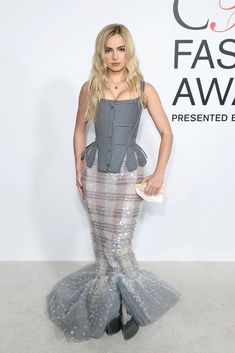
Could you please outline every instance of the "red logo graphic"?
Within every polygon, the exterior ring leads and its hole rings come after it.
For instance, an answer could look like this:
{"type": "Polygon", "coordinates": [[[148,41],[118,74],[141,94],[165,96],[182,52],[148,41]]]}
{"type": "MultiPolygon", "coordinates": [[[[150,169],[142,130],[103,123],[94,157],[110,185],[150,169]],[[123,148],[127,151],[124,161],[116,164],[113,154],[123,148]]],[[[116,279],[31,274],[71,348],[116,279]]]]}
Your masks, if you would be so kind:
{"type": "MultiPolygon", "coordinates": [[[[230,22],[232,17],[235,13],[235,11],[233,11],[229,18],[227,22],[227,25],[225,29],[220,29],[222,30],[216,29],[217,25],[218,24],[214,21],[213,21],[209,24],[209,18],[207,21],[205,25],[197,27],[191,26],[181,19],[179,12],[179,0],[174,0],[173,6],[173,10],[174,16],[177,22],[183,27],[187,29],[194,30],[200,30],[205,29],[208,27],[208,23],[211,30],[215,32],[225,32],[230,30],[235,27],[235,22],[234,22],[231,24],[230,22]]],[[[234,5],[230,7],[226,7],[222,6],[222,0],[219,0],[219,6],[222,10],[229,11],[233,10],[235,9],[235,5],[234,5]]]]}

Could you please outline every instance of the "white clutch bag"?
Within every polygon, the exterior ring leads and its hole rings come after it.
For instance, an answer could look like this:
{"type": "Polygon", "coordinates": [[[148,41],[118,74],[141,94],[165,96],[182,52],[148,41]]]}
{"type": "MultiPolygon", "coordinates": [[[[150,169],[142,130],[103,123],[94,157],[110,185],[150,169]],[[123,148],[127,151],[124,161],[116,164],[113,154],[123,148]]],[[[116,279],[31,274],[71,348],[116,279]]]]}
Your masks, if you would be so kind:
{"type": "Polygon", "coordinates": [[[154,195],[150,196],[144,193],[144,189],[147,184],[146,182],[144,183],[137,183],[136,186],[136,191],[138,195],[146,201],[160,203],[162,203],[163,199],[164,189],[164,185],[163,183],[157,195],[154,195]]]}

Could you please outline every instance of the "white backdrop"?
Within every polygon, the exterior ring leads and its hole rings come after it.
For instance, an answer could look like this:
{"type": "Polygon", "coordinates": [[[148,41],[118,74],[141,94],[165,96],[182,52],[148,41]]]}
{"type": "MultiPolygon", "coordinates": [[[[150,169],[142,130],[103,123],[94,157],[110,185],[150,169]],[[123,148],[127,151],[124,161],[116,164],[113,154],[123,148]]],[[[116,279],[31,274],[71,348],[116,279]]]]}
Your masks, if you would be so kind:
{"type": "MultiPolygon", "coordinates": [[[[171,157],[165,174],[166,196],[163,205],[145,204],[136,228],[133,245],[138,260],[154,261],[234,261],[234,205],[235,201],[234,180],[235,121],[230,120],[235,112],[233,104],[235,81],[231,85],[226,101],[221,106],[214,86],[207,104],[202,104],[196,78],[200,78],[205,97],[213,78],[217,79],[223,97],[230,78],[234,77],[234,29],[226,30],[234,21],[234,10],[222,10],[217,0],[197,1],[181,0],[178,7],[180,16],[187,24],[197,27],[202,26],[209,20],[208,27],[200,30],[186,28],[178,23],[173,13],[173,0],[161,1],[90,1],[65,0],[1,1],[0,23],[1,49],[0,81],[1,95],[1,174],[0,179],[1,213],[0,260],[94,260],[87,214],[76,186],[73,150],[73,135],[78,96],[82,83],[88,79],[96,36],[102,27],[110,23],[116,22],[125,24],[132,33],[145,81],[151,83],[157,89],[173,130],[174,140],[171,157]],[[173,119],[173,114],[227,114],[227,121],[189,121],[173,119]],[[191,68],[203,39],[207,44],[215,67],[211,69],[209,60],[198,60],[195,68],[191,68]],[[183,79],[187,79],[195,102],[193,106],[188,97],[180,97],[174,106],[173,101],[183,79]],[[179,50],[190,54],[179,56],[178,68],[174,68],[175,42],[184,40],[190,42],[179,44],[179,50]],[[222,47],[233,54],[225,54],[220,47],[220,42],[230,39],[222,47]],[[210,29],[210,23],[214,21],[219,32],[210,29]],[[223,64],[232,67],[225,69],[218,65],[219,58],[223,64]]],[[[160,137],[148,112],[143,110],[137,141],[148,154],[147,176],[155,169],[160,137]]],[[[94,128],[90,123],[86,145],[94,140],[94,128]]],[[[223,7],[233,6],[233,1],[224,1],[223,7]]],[[[200,55],[208,55],[204,47],[200,55]]],[[[186,85],[181,92],[186,93],[186,85]]]]}

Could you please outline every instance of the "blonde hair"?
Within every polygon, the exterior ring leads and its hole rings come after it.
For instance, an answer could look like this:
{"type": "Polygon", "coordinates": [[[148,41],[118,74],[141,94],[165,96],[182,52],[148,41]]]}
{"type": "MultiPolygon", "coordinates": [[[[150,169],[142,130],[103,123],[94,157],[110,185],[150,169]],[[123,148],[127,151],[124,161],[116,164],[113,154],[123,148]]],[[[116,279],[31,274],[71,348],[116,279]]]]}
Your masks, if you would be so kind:
{"type": "Polygon", "coordinates": [[[114,23],[106,26],[98,33],[95,44],[95,52],[92,61],[92,67],[88,81],[88,91],[85,112],[85,121],[94,120],[97,112],[99,100],[104,97],[104,89],[108,81],[107,72],[107,68],[104,62],[105,52],[105,47],[107,39],[116,34],[121,35],[126,46],[127,61],[124,70],[124,78],[131,90],[138,93],[139,103],[143,109],[144,107],[144,96],[140,86],[140,80],[143,80],[143,76],[139,68],[139,62],[135,52],[134,42],[131,34],[127,28],[121,24],[114,23]]]}

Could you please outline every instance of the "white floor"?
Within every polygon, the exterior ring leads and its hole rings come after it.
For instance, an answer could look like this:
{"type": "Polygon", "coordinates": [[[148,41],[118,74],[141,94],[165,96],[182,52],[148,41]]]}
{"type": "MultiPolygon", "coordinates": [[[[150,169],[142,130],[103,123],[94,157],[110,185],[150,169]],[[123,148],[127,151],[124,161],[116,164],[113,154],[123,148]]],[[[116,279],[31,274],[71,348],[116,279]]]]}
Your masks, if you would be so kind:
{"type": "Polygon", "coordinates": [[[182,293],[181,300],[163,316],[152,324],[144,327],[140,327],[138,333],[128,341],[124,340],[121,331],[113,336],[105,335],[101,338],[83,342],[68,342],[61,331],[54,326],[52,322],[48,320],[45,314],[45,297],[53,284],[69,273],[86,266],[87,262],[0,262],[1,289],[0,294],[0,353],[7,353],[106,353],[151,353],[235,353],[235,263],[189,262],[156,262],[152,263],[146,262],[139,262],[142,268],[155,272],[159,278],[169,282],[182,293]]]}

